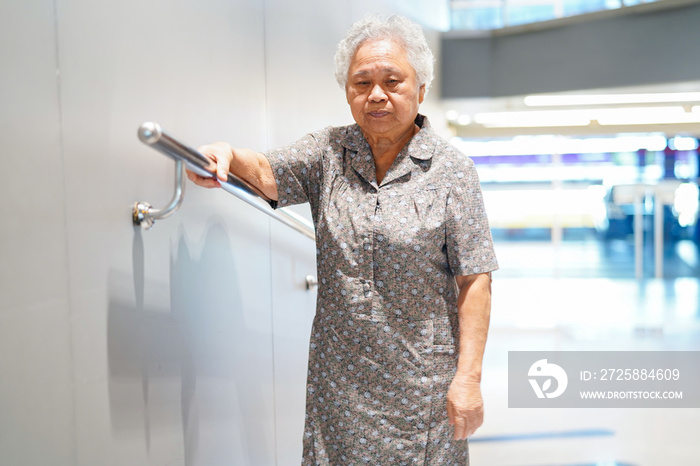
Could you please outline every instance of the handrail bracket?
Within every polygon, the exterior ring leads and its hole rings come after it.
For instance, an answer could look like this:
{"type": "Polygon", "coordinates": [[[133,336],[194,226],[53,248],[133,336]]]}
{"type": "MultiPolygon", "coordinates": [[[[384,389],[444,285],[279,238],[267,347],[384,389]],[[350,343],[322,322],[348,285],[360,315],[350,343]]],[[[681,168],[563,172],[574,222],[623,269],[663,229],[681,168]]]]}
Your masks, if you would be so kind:
{"type": "Polygon", "coordinates": [[[162,209],[153,208],[148,202],[135,202],[132,209],[132,218],[134,225],[140,225],[143,229],[148,230],[152,228],[156,220],[167,218],[177,211],[181,205],[184,198],[185,180],[185,176],[184,163],[180,160],[175,160],[175,185],[173,197],[168,205],[162,209]]]}

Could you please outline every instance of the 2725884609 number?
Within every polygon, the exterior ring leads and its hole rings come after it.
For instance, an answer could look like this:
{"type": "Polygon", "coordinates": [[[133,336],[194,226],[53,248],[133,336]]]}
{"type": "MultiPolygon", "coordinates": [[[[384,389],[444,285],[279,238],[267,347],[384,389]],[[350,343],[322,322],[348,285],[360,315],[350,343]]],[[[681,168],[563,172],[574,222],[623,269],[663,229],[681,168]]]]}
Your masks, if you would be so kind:
{"type": "Polygon", "coordinates": [[[616,381],[643,380],[657,380],[662,381],[679,380],[680,376],[680,369],[632,369],[609,368],[600,369],[600,376],[599,380],[616,381]]]}

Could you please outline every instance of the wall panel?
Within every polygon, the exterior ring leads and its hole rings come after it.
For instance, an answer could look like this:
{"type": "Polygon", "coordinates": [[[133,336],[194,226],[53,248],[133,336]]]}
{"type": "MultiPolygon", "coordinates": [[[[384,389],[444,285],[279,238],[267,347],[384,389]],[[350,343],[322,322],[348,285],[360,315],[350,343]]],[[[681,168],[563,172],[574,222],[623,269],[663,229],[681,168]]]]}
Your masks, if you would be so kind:
{"type": "MultiPolygon", "coordinates": [[[[334,81],[332,59],[336,44],[351,22],[369,11],[396,11],[395,2],[310,1],[292,6],[280,0],[141,0],[9,0],[0,4],[0,145],[7,168],[0,173],[0,372],[0,464],[42,465],[245,465],[298,464],[301,451],[308,339],[317,293],[305,288],[304,276],[315,274],[315,244],[226,193],[187,186],[185,202],[178,213],[146,232],[130,224],[131,204],[138,199],[162,207],[171,197],[174,163],[136,140],[137,125],[146,120],[158,121],[172,135],[193,146],[220,140],[260,150],[285,144],[326,125],[353,122],[342,91],[334,81]]],[[[294,209],[309,217],[308,206],[294,209]]]]}
{"type": "Polygon", "coordinates": [[[135,130],[143,120],[156,120],[173,135],[194,146],[220,139],[237,139],[247,146],[264,143],[264,88],[263,9],[257,2],[209,0],[205,3],[191,1],[61,2],[59,6],[59,32],[67,195],[68,213],[68,226],[76,385],[77,448],[79,464],[272,464],[274,460],[274,422],[272,406],[272,352],[269,289],[269,222],[267,217],[227,195],[188,185],[184,207],[175,217],[157,223],[151,231],[143,232],[129,225],[129,209],[134,200],[148,201],[159,207],[167,203],[172,190],[174,163],[138,142],[135,130]]]}
{"type": "Polygon", "coordinates": [[[0,464],[38,466],[46,464],[71,465],[74,459],[74,445],[70,307],[68,295],[63,170],[60,145],[61,129],[57,74],[55,17],[53,1],[48,0],[8,0],[0,3],[0,143],[2,166],[0,172],[0,375],[0,464]]]}

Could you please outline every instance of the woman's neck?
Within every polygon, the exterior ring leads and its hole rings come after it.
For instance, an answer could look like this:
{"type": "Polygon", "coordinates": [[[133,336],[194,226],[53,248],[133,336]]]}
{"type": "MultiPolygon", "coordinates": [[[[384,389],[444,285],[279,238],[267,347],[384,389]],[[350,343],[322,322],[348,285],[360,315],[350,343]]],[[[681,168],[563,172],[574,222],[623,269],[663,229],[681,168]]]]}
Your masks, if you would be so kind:
{"type": "Polygon", "coordinates": [[[380,184],[389,169],[398,155],[405,146],[420,129],[415,123],[408,130],[402,133],[397,137],[393,139],[388,137],[380,136],[374,137],[368,133],[364,135],[370,146],[375,163],[377,184],[380,184]]]}

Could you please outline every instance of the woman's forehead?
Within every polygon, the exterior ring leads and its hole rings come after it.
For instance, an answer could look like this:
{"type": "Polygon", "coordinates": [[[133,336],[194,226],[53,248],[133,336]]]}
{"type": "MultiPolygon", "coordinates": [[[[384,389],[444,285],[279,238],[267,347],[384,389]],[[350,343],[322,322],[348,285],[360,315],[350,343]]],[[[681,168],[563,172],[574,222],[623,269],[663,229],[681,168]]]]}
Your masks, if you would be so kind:
{"type": "Polygon", "coordinates": [[[391,73],[398,72],[408,73],[412,68],[407,58],[405,50],[401,45],[390,39],[382,39],[378,40],[369,40],[360,45],[354,55],[350,66],[351,74],[368,74],[371,72],[391,73]]]}
{"type": "Polygon", "coordinates": [[[406,70],[396,66],[392,66],[384,65],[380,63],[375,63],[373,64],[367,64],[356,69],[352,74],[354,76],[359,76],[368,75],[377,72],[387,74],[404,73],[406,70]]]}

